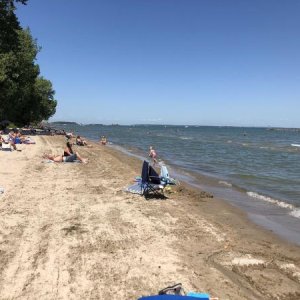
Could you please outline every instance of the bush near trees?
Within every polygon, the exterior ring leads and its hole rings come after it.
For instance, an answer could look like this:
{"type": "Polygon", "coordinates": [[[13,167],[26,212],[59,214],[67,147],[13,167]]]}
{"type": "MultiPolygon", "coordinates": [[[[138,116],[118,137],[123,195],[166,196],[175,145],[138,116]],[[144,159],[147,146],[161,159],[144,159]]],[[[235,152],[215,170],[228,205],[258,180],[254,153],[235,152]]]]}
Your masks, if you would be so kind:
{"type": "Polygon", "coordinates": [[[0,120],[8,120],[19,126],[27,125],[31,123],[37,123],[50,117],[55,114],[57,102],[54,98],[54,91],[51,82],[40,75],[40,71],[39,66],[36,62],[36,57],[40,49],[36,41],[32,36],[29,29],[22,29],[15,13],[16,8],[15,3],[19,2],[26,5],[27,0],[0,0],[0,120]]]}

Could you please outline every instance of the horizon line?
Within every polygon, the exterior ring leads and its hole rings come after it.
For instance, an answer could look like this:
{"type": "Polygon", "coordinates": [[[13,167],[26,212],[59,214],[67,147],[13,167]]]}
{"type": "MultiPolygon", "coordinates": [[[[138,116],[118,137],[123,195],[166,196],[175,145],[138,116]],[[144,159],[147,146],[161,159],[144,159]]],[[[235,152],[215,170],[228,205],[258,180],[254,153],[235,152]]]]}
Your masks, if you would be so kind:
{"type": "Polygon", "coordinates": [[[177,126],[198,127],[225,127],[246,128],[254,128],[285,129],[295,129],[300,130],[300,127],[294,127],[274,126],[269,125],[265,126],[247,125],[209,125],[189,124],[161,124],[141,123],[124,124],[114,123],[107,124],[99,123],[84,123],[73,121],[50,121],[52,122],[47,121],[47,123],[70,123],[82,126],[94,125],[109,126],[177,126]]]}

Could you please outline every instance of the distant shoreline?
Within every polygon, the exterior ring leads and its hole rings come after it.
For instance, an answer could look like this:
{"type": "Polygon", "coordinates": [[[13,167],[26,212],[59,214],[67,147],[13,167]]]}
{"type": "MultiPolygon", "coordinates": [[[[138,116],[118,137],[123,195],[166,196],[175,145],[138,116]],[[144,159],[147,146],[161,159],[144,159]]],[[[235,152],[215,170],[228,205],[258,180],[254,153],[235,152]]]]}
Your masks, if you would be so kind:
{"type": "Polygon", "coordinates": [[[80,123],[72,121],[53,121],[55,122],[51,122],[47,123],[51,126],[52,125],[68,125],[89,126],[122,126],[126,127],[135,126],[159,126],[178,127],[176,126],[183,127],[207,127],[228,128],[258,128],[270,130],[281,131],[286,131],[284,130],[293,131],[300,131],[300,127],[291,127],[269,126],[248,126],[226,125],[198,125],[192,124],[194,125],[188,124],[149,124],[145,123],[121,124],[117,124],[109,123],[111,124],[95,123],[80,123]]]}

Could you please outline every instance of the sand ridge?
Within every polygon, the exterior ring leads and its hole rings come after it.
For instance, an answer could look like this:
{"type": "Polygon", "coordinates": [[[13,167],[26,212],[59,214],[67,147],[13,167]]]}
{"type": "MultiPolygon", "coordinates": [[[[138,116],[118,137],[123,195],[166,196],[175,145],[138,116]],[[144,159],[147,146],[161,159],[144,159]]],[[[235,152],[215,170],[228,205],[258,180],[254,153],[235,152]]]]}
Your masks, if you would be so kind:
{"type": "Polygon", "coordinates": [[[141,162],[108,147],[94,143],[92,148],[76,147],[82,156],[89,158],[89,164],[71,163],[42,163],[42,152],[62,153],[65,140],[60,136],[35,137],[37,145],[25,145],[22,152],[0,152],[1,170],[0,168],[1,184],[6,190],[0,198],[0,299],[136,299],[141,296],[153,294],[168,285],[181,282],[186,290],[207,292],[220,299],[300,299],[300,248],[279,240],[271,234],[250,223],[241,212],[205,193],[192,189],[184,184],[172,189],[165,200],[152,199],[147,201],[140,196],[124,192],[124,187],[132,183],[134,178],[140,173],[141,162]]]}

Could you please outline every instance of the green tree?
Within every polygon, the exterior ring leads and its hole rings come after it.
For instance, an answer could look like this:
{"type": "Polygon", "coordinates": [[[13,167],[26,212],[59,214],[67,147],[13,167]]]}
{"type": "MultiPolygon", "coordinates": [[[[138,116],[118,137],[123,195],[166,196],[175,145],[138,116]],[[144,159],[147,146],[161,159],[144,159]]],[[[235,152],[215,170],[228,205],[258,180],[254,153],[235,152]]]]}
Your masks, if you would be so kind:
{"type": "Polygon", "coordinates": [[[21,29],[19,22],[15,14],[15,3],[19,2],[23,4],[27,4],[27,0],[15,0],[17,1],[9,0],[0,0],[0,29],[1,27],[0,34],[0,52],[7,52],[12,50],[16,50],[18,47],[18,41],[17,30],[21,29]]]}
{"type": "Polygon", "coordinates": [[[39,66],[35,63],[37,55],[40,49],[36,41],[32,37],[29,29],[23,30],[20,26],[14,12],[15,8],[14,2],[19,2],[26,4],[27,0],[11,1],[13,0],[0,0],[0,27],[3,23],[3,32],[1,26],[0,43],[0,119],[7,119],[18,125],[22,125],[47,119],[55,113],[57,103],[54,97],[54,92],[51,82],[40,76],[39,66]]]}

